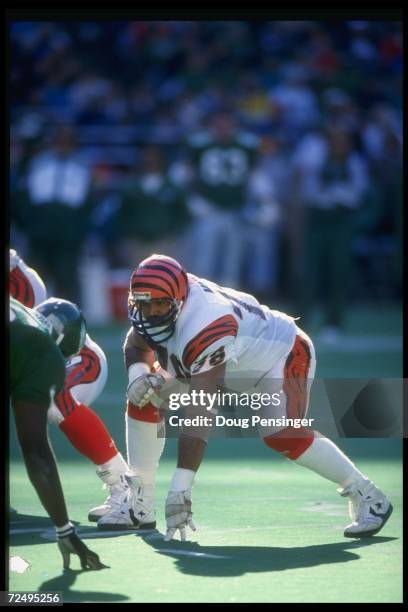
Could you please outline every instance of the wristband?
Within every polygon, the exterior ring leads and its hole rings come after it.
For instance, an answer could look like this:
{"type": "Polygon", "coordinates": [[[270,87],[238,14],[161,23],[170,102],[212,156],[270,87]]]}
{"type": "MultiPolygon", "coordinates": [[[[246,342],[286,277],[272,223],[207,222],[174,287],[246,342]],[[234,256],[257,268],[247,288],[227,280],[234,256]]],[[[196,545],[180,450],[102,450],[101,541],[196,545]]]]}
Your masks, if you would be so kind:
{"type": "Polygon", "coordinates": [[[55,527],[56,531],[57,539],[61,539],[75,533],[75,528],[73,524],[69,521],[66,525],[59,527],[55,527]]]}
{"type": "Polygon", "coordinates": [[[176,468],[169,489],[171,491],[181,492],[192,489],[193,484],[196,473],[192,470],[183,468],[176,468]]]}
{"type": "Polygon", "coordinates": [[[149,365],[143,362],[138,362],[129,366],[128,370],[128,374],[129,382],[130,383],[144,374],[152,372],[149,366],[149,365]]]}

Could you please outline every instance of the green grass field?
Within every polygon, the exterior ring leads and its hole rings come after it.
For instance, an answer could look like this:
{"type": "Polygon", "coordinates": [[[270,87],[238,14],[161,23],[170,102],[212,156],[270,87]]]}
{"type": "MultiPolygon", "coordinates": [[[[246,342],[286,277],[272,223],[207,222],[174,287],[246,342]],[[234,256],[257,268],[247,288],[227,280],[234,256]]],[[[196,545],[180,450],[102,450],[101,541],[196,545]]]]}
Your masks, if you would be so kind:
{"type": "MultiPolygon", "coordinates": [[[[11,426],[10,503],[19,511],[10,518],[9,556],[20,556],[31,564],[24,573],[10,572],[9,590],[30,591],[62,591],[66,602],[356,602],[402,602],[402,442],[396,439],[336,440],[358,467],[383,488],[392,500],[394,512],[381,534],[366,540],[351,540],[343,537],[344,526],[349,522],[346,501],[336,493],[335,485],[278,456],[256,439],[213,439],[210,443],[193,491],[193,510],[198,532],[189,532],[189,542],[164,542],[164,499],[175,464],[176,440],[168,440],[158,474],[157,499],[157,532],[99,533],[93,524],[87,522],[87,509],[102,502],[105,494],[91,464],[73,452],[61,432],[50,429],[50,436],[56,453],[71,520],[78,522],[78,532],[109,567],[99,572],[79,572],[79,559],[72,558],[70,571],[62,572],[62,559],[53,538],[53,529],[28,479],[18,451],[11,426]]],[[[346,338],[337,348],[316,345],[319,377],[401,377],[401,313],[396,309],[357,309],[350,314],[346,338]]],[[[120,450],[124,453],[124,397],[126,381],[120,349],[127,325],[116,325],[91,330],[91,335],[107,352],[110,370],[107,386],[93,406],[107,424],[120,450]]]]}

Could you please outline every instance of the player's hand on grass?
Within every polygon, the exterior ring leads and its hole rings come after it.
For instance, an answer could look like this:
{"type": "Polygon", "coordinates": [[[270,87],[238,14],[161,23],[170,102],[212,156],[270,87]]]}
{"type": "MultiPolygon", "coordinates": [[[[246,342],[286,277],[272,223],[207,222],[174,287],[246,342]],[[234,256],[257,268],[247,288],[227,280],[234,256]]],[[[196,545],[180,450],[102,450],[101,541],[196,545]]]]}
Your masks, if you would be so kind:
{"type": "Polygon", "coordinates": [[[193,531],[197,531],[192,519],[192,510],[191,492],[189,491],[180,492],[174,491],[169,491],[166,501],[165,511],[166,521],[166,529],[165,541],[170,541],[179,529],[182,542],[186,540],[186,526],[189,526],[193,531]]]}
{"type": "Polygon", "coordinates": [[[99,570],[108,567],[101,562],[98,555],[89,549],[76,534],[74,526],[71,524],[64,529],[57,529],[57,542],[63,558],[63,569],[69,569],[70,565],[70,558],[71,554],[79,556],[82,570],[83,569],[99,570]]]}

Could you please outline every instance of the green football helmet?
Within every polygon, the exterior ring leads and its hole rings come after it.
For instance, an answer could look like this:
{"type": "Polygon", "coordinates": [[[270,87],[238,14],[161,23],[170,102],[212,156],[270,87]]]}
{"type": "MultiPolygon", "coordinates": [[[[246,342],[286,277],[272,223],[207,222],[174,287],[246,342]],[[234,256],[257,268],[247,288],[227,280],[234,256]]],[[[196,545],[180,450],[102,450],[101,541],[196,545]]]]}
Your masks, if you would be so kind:
{"type": "Polygon", "coordinates": [[[36,306],[33,310],[42,315],[51,327],[52,336],[62,353],[67,358],[78,353],[85,343],[86,333],[86,321],[80,309],[72,302],[62,299],[53,297],[48,299],[36,306]]]}

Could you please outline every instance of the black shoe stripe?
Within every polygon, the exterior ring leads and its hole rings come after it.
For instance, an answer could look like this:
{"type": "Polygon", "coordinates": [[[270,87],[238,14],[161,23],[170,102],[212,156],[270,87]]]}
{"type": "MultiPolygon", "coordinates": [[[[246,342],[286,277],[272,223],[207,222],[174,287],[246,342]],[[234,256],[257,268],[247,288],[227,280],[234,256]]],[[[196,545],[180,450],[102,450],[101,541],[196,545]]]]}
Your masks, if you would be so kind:
{"type": "Polygon", "coordinates": [[[385,513],[378,513],[372,508],[370,508],[369,513],[374,516],[377,517],[382,518],[387,514],[385,513]]]}
{"type": "Polygon", "coordinates": [[[346,537],[353,538],[359,538],[370,537],[376,535],[384,526],[393,512],[393,507],[391,503],[385,515],[380,515],[381,517],[383,516],[383,521],[381,525],[376,529],[368,532],[350,533],[344,533],[345,538],[346,537]]]}
{"type": "Polygon", "coordinates": [[[129,515],[135,527],[141,529],[152,529],[156,527],[156,523],[155,521],[150,523],[142,523],[136,518],[134,514],[133,509],[129,509],[129,515]]]}

